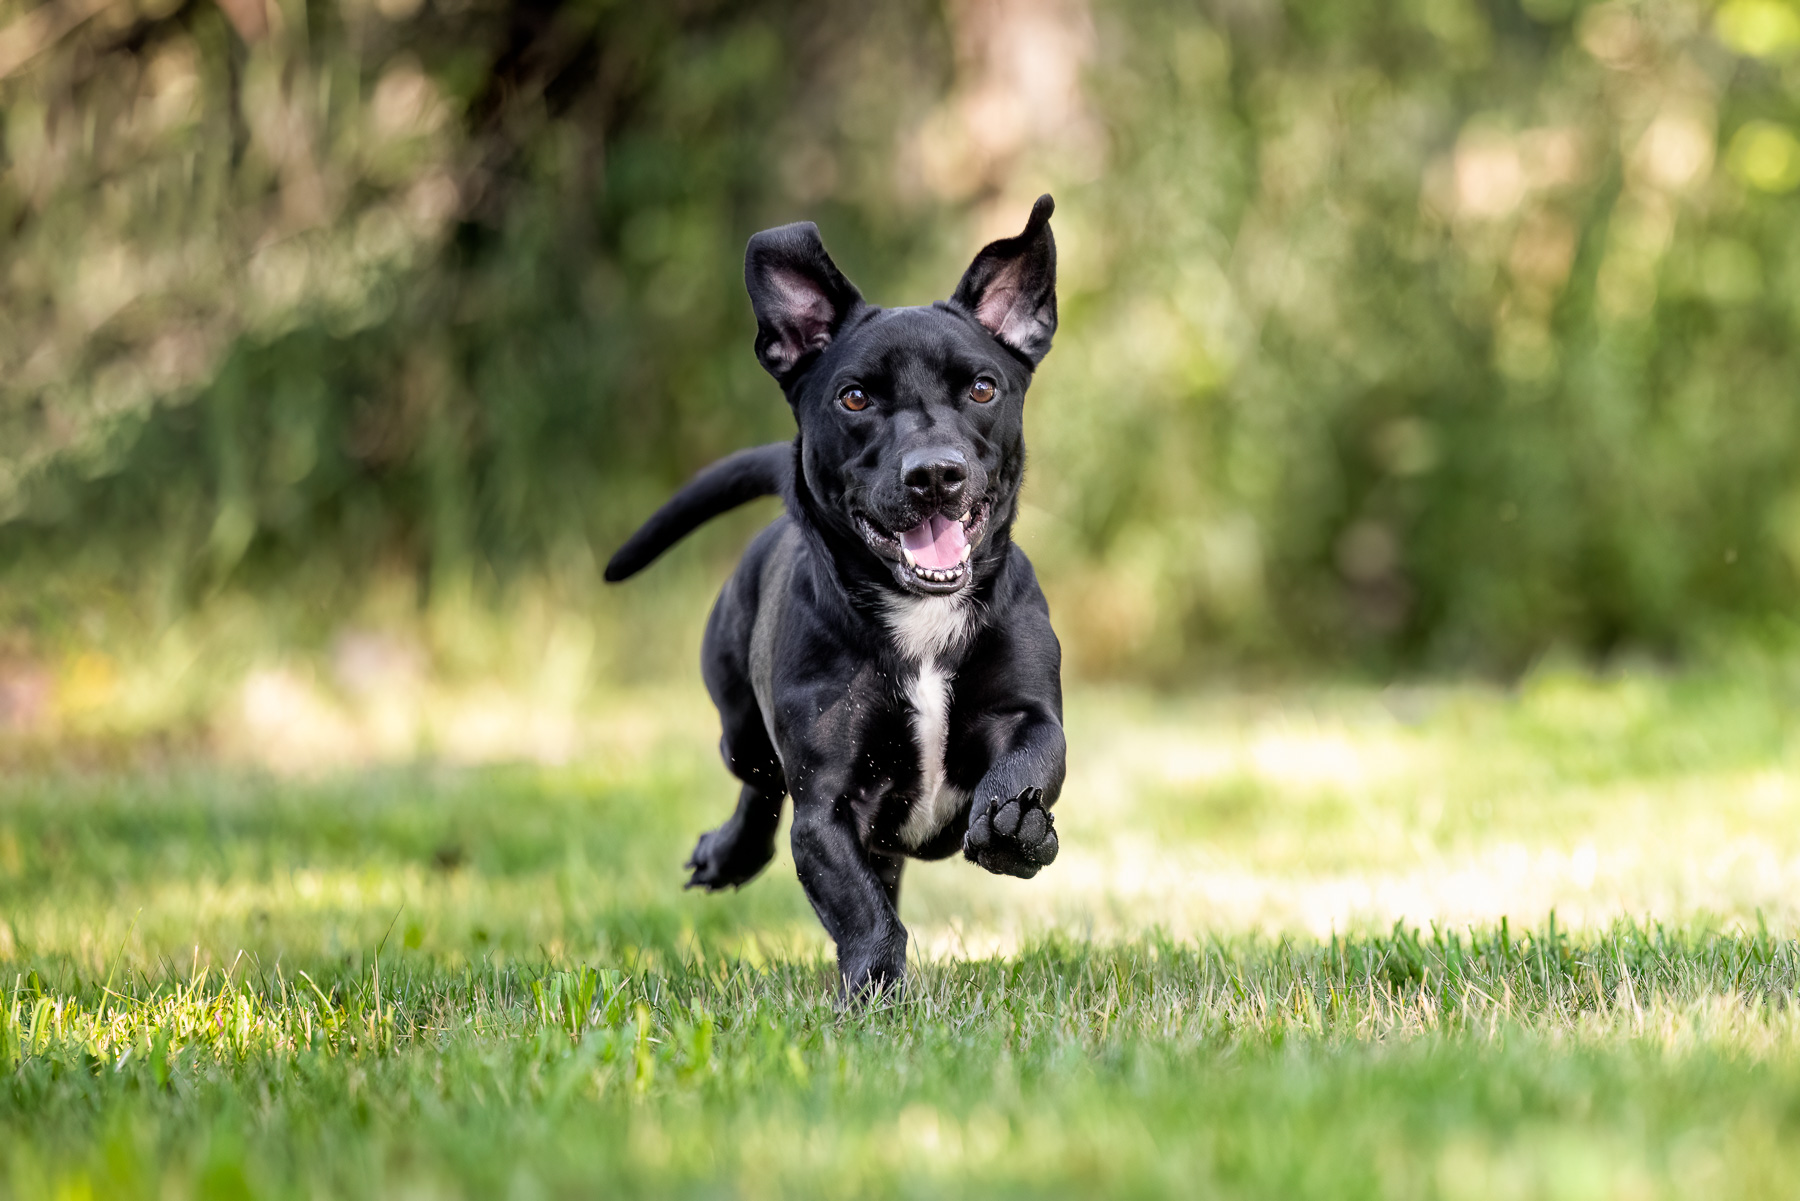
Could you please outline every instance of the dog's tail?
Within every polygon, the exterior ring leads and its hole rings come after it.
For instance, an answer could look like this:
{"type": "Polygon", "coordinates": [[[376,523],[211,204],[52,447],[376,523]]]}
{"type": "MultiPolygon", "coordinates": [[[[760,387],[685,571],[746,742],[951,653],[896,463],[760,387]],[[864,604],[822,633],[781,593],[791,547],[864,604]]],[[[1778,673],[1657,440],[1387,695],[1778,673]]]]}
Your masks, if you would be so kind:
{"type": "Polygon", "coordinates": [[[603,574],[607,582],[621,582],[644,568],[675,543],[707,521],[745,503],[764,496],[784,494],[792,470],[794,443],[778,442],[739,451],[706,467],[644,523],[611,558],[603,574]]]}

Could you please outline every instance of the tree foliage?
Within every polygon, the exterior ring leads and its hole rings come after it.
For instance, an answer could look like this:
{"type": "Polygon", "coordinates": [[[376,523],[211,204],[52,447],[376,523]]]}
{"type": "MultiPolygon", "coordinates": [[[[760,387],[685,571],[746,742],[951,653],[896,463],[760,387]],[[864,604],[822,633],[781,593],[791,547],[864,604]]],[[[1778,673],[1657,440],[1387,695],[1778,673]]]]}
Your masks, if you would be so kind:
{"type": "Polygon", "coordinates": [[[1214,658],[1513,667],[1549,647],[1687,649],[1703,631],[1779,618],[1800,572],[1793,337],[1800,314],[1800,252],[1789,235],[1800,178],[1800,14],[1780,0],[1478,3],[1173,5],[1163,0],[874,6],[786,2],[556,5],[495,0],[74,0],[0,9],[0,221],[7,240],[0,329],[0,563],[14,583],[79,572],[186,602],[222,585],[265,590],[325,562],[350,586],[375,565],[416,575],[423,598],[603,556],[674,482],[715,456],[792,428],[752,356],[738,263],[756,228],[808,216],[872,299],[912,304],[944,295],[981,238],[1015,229],[1038,190],[1057,192],[1064,324],[1030,403],[1034,464],[1023,531],[1080,668],[1167,676],[1214,658]]]}

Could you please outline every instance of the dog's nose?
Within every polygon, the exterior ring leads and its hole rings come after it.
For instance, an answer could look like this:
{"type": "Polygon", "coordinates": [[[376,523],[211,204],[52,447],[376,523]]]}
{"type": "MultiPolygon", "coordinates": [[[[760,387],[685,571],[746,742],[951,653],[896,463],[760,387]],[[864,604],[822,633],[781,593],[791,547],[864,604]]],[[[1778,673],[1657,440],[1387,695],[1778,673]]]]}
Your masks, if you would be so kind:
{"type": "Polygon", "coordinates": [[[922,502],[945,508],[953,507],[962,495],[968,476],[967,461],[960,452],[949,448],[938,447],[909,451],[903,457],[901,466],[903,482],[908,490],[922,502]]]}

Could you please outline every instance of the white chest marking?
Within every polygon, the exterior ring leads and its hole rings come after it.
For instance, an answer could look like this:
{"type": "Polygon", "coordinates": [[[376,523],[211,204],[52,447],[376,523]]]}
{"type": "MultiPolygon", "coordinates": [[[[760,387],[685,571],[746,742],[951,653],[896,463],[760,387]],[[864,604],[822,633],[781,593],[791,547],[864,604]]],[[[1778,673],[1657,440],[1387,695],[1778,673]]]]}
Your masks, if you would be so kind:
{"type": "Polygon", "coordinates": [[[901,836],[908,846],[917,847],[941,830],[957,812],[964,799],[960,791],[947,783],[944,775],[950,701],[950,675],[934,662],[925,664],[909,685],[908,693],[914,707],[913,729],[919,757],[920,787],[901,830],[901,836]]]}
{"type": "Polygon", "coordinates": [[[961,594],[945,598],[915,597],[896,598],[888,602],[886,615],[888,627],[901,654],[913,662],[926,663],[941,659],[966,639],[975,623],[975,608],[961,594]]]}
{"type": "Polygon", "coordinates": [[[900,653],[919,667],[906,689],[914,710],[913,729],[919,759],[920,787],[899,833],[908,846],[918,847],[942,829],[960,809],[967,796],[945,780],[945,764],[952,675],[940,661],[965,640],[974,624],[974,609],[961,596],[946,598],[905,598],[890,603],[887,622],[900,653]]]}

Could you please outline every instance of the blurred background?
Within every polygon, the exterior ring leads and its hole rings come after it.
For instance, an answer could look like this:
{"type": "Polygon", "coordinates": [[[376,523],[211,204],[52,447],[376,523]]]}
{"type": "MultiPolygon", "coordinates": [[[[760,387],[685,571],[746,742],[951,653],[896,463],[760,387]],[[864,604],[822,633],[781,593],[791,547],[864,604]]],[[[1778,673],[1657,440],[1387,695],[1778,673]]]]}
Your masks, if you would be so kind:
{"type": "Polygon", "coordinates": [[[1569,0],[1213,0],[899,0],[895,4],[438,0],[3,0],[0,40],[0,727],[27,738],[191,738],[277,757],[569,752],[586,697],[670,680],[691,692],[701,619],[738,549],[773,501],[721,521],[624,589],[602,588],[599,569],[614,546],[691,472],[735,448],[792,433],[786,405],[754,360],[741,248],[758,228],[812,218],[843,269],[879,304],[942,298],[983,240],[1018,230],[1037,193],[1055,193],[1063,325],[1027,406],[1032,462],[1020,537],[1039,568],[1075,681],[1185,688],[1220,679],[1517,677],[1537,663],[1686,663],[1738,647],[1789,645],[1800,566],[1800,238],[1800,9],[1780,0],[1580,4],[1569,0]]]}

